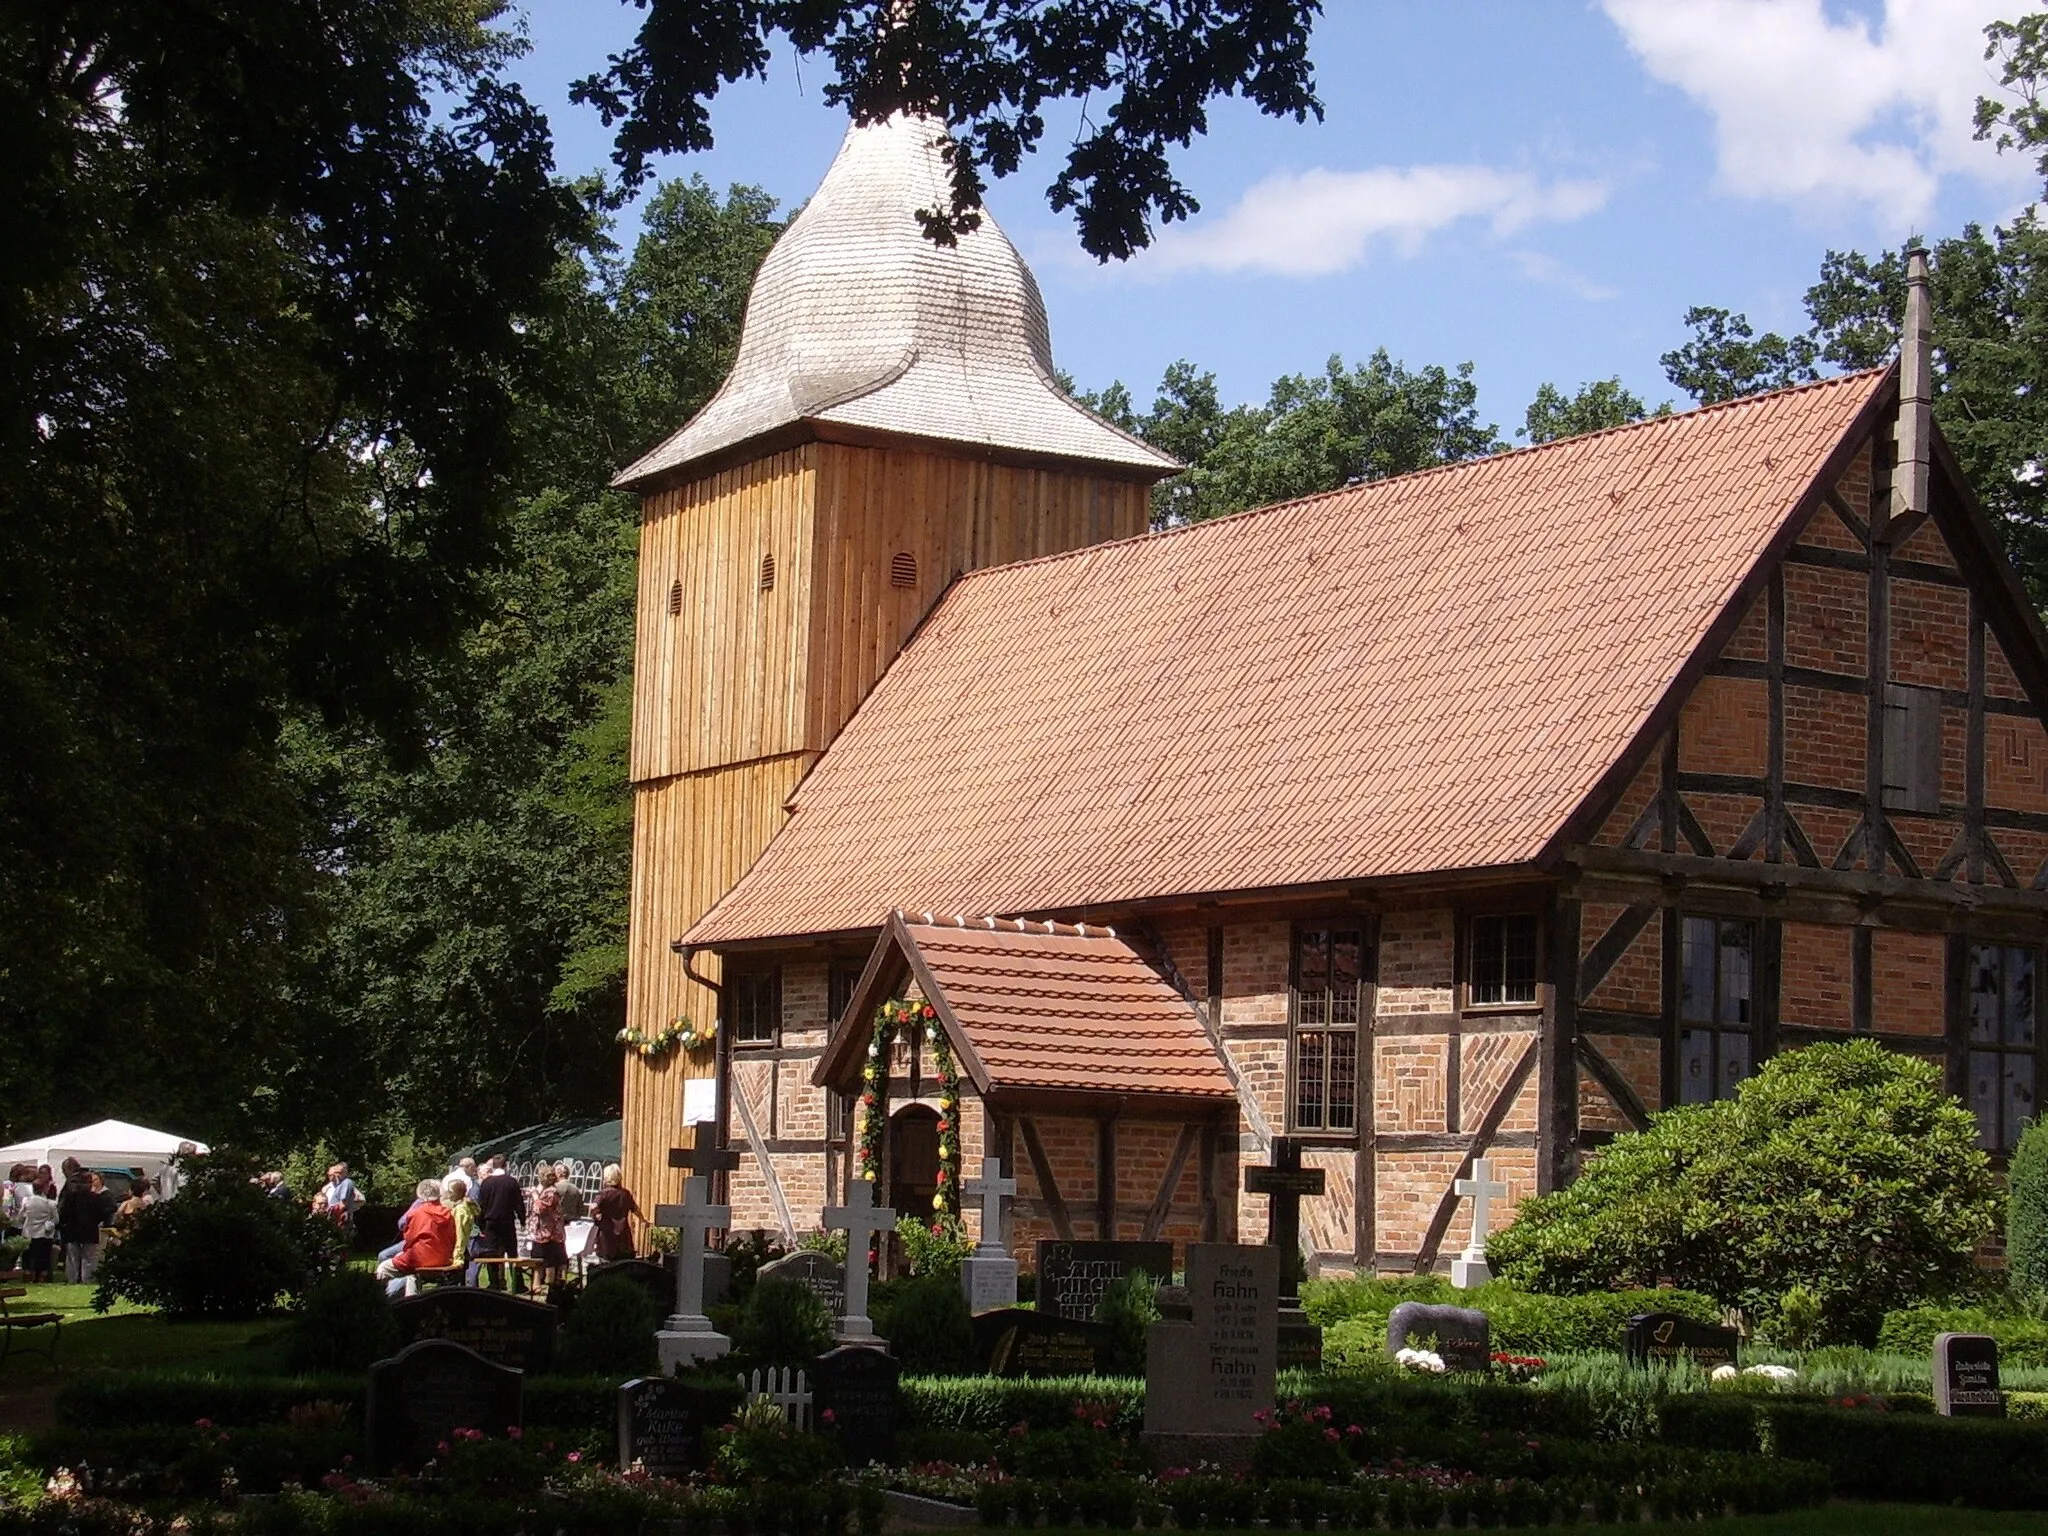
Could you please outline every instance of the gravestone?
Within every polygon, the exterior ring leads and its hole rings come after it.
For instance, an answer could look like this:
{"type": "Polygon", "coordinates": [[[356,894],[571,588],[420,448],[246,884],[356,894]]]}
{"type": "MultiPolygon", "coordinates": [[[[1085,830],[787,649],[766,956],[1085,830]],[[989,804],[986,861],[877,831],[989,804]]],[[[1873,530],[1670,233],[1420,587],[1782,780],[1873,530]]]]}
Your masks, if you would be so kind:
{"type": "MultiPolygon", "coordinates": [[[[715,1330],[705,1312],[705,1240],[709,1230],[730,1225],[730,1207],[712,1204],[709,1173],[695,1171],[684,1178],[682,1204],[656,1206],[654,1225],[678,1230],[678,1244],[674,1261],[676,1306],[656,1335],[658,1355],[664,1375],[674,1375],[699,1361],[720,1357],[730,1351],[730,1339],[715,1330]]],[[[709,1150],[711,1125],[698,1125],[698,1152],[679,1150],[670,1153],[671,1165],[719,1168],[730,1155],[709,1150]]]]}
{"type": "Polygon", "coordinates": [[[1323,1169],[1303,1166],[1301,1144],[1291,1137],[1274,1137],[1271,1143],[1271,1165],[1249,1167],[1244,1170],[1244,1191],[1268,1196],[1268,1242],[1286,1255],[1281,1273],[1282,1308],[1298,1307],[1297,1267],[1300,1261],[1300,1200],[1321,1196],[1326,1190],[1326,1175],[1323,1169]]]}
{"type": "Polygon", "coordinates": [[[1459,1289],[1476,1289],[1492,1279],[1486,1253],[1491,1224],[1492,1202],[1509,1194],[1508,1186],[1493,1179],[1491,1159],[1477,1157],[1472,1164],[1471,1177],[1454,1180],[1453,1192],[1472,1201],[1470,1236],[1467,1245],[1451,1267],[1452,1285],[1459,1289]]]}
{"type": "Polygon", "coordinates": [[[1636,1366],[1690,1359],[1704,1372],[1735,1363],[1740,1337],[1735,1329],[1696,1321],[1668,1312],[1635,1315],[1629,1319],[1624,1332],[1624,1354],[1636,1366]]]}
{"type": "Polygon", "coordinates": [[[497,1437],[523,1422],[523,1374],[517,1369],[498,1365],[462,1345],[443,1339],[423,1339],[370,1368],[365,1410],[368,1460],[380,1472],[399,1467],[418,1469],[437,1456],[457,1428],[471,1428],[497,1437]]]}
{"type": "Polygon", "coordinates": [[[962,1262],[960,1276],[963,1291],[971,1313],[1014,1307],[1018,1299],[1018,1264],[1009,1252],[1004,1201],[1016,1193],[1017,1181],[1002,1176],[1000,1158],[983,1158],[981,1176],[963,1186],[963,1193],[981,1202],[980,1239],[973,1254],[962,1262]]]}
{"type": "Polygon", "coordinates": [[[1933,1376],[1937,1413],[1947,1416],[1975,1416],[2004,1417],[2005,1406],[2000,1384],[1998,1348],[1995,1338],[1979,1334],[1944,1332],[1935,1337],[1933,1376]]]}
{"type": "Polygon", "coordinates": [[[625,1470],[637,1463],[651,1476],[680,1480],[701,1466],[704,1428],[722,1422],[732,1407],[731,1395],[709,1392],[700,1385],[663,1377],[629,1380],[618,1389],[617,1414],[618,1467],[625,1470]]]}
{"type": "Polygon", "coordinates": [[[655,1260],[635,1258],[627,1260],[616,1260],[592,1267],[587,1271],[586,1287],[597,1284],[627,1283],[639,1287],[654,1303],[658,1314],[665,1319],[675,1309],[674,1273],[672,1267],[655,1260]]]}
{"type": "Polygon", "coordinates": [[[559,1311],[554,1306],[492,1290],[444,1287],[391,1303],[401,1342],[407,1344],[424,1339],[444,1339],[462,1345],[495,1364],[529,1372],[546,1371],[552,1364],[559,1311]]]}
{"type": "Polygon", "coordinates": [[[702,1261],[703,1284],[703,1302],[706,1309],[721,1305],[727,1300],[732,1288],[733,1265],[731,1258],[722,1251],[706,1251],[702,1261]]]}
{"type": "Polygon", "coordinates": [[[842,1345],[818,1357],[812,1375],[814,1423],[834,1433],[846,1462],[852,1468],[890,1460],[894,1455],[899,1406],[898,1381],[900,1366],[886,1351],[867,1346],[842,1345]]]}
{"type": "Polygon", "coordinates": [[[1145,1440],[1161,1465],[1193,1465],[1200,1460],[1241,1466],[1261,1428],[1256,1415],[1272,1409],[1277,1358],[1281,1254],[1275,1246],[1195,1243],[1188,1246],[1186,1278],[1193,1320],[1155,1322],[1147,1333],[1145,1440]]]}
{"type": "Polygon", "coordinates": [[[1173,1275],[1174,1253],[1171,1242],[1060,1241],[1042,1240],[1036,1244],[1038,1311],[1076,1322],[1093,1322],[1100,1299],[1110,1285],[1129,1272],[1142,1270],[1163,1283],[1173,1275]]]}
{"type": "Polygon", "coordinates": [[[868,1178],[854,1178],[844,1206],[826,1208],[821,1215],[826,1229],[846,1231],[849,1261],[846,1273],[846,1301],[835,1332],[842,1341],[880,1346],[882,1342],[875,1334],[874,1325],[867,1313],[871,1242],[878,1233],[895,1230],[899,1215],[892,1209],[877,1209],[873,1203],[875,1186],[868,1178]]]}
{"type": "Polygon", "coordinates": [[[1323,1328],[1297,1309],[1284,1309],[1278,1321],[1277,1338],[1277,1362],[1280,1369],[1321,1370],[1323,1354],[1323,1328]]]}
{"type": "Polygon", "coordinates": [[[1097,1374],[1110,1346],[1112,1330],[1106,1324],[1072,1321],[1029,1309],[1000,1309],[976,1314],[972,1319],[976,1358],[985,1374],[1006,1377],[1065,1377],[1097,1374]]]}
{"type": "Polygon", "coordinates": [[[1490,1320],[1483,1311],[1452,1306],[1407,1302],[1396,1306],[1389,1316],[1386,1347],[1389,1357],[1406,1348],[1428,1348],[1431,1337],[1435,1339],[1434,1351],[1442,1359],[1447,1372],[1487,1373],[1491,1367],[1490,1320]]]}
{"type": "Polygon", "coordinates": [[[756,1275],[756,1285],[778,1281],[800,1284],[815,1296],[825,1308],[828,1315],[835,1320],[844,1315],[846,1306],[846,1268],[826,1253],[813,1250],[802,1250],[760,1266],[756,1275]]]}

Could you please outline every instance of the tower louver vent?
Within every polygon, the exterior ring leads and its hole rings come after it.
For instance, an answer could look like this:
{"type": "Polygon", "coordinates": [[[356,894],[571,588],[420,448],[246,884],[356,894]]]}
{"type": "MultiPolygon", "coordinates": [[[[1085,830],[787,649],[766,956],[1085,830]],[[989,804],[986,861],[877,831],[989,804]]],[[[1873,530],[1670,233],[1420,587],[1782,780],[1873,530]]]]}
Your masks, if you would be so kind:
{"type": "Polygon", "coordinates": [[[673,581],[669,590],[667,604],[668,613],[672,617],[679,616],[682,610],[683,598],[683,586],[679,578],[673,581]]]}
{"type": "Polygon", "coordinates": [[[776,564],[774,554],[763,554],[760,565],[758,589],[764,592],[773,590],[776,582],[776,564]]]}
{"type": "Polygon", "coordinates": [[[915,588],[918,584],[918,567],[916,557],[908,552],[898,552],[892,557],[890,569],[891,586],[899,588],[915,588]]]}

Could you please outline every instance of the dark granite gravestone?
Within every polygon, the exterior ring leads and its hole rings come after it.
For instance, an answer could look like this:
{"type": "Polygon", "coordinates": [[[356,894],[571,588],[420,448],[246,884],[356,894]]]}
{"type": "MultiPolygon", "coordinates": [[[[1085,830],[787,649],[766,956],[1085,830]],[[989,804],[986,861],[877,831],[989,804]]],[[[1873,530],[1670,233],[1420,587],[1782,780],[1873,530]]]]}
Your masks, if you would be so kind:
{"type": "Polygon", "coordinates": [[[403,1344],[425,1339],[444,1339],[462,1345],[494,1363],[524,1371],[546,1371],[552,1363],[558,1315],[556,1307],[496,1291],[447,1286],[393,1302],[392,1311],[403,1344]]]}
{"type": "Polygon", "coordinates": [[[457,1428],[476,1429],[493,1436],[503,1436],[508,1428],[523,1424],[523,1373],[494,1363],[462,1345],[442,1339],[423,1339],[370,1368],[366,1407],[367,1450],[370,1463],[379,1472],[398,1467],[417,1469],[436,1457],[457,1428]]]}
{"type": "Polygon", "coordinates": [[[700,1467],[705,1426],[718,1423],[730,1412],[732,1396],[708,1391],[700,1385],[663,1377],[629,1380],[618,1389],[617,1418],[618,1464],[624,1470],[638,1463],[645,1472],[660,1478],[681,1479],[700,1467]]]}
{"type": "Polygon", "coordinates": [[[1321,1370],[1323,1355],[1323,1331],[1320,1325],[1308,1320],[1299,1310],[1282,1310],[1277,1325],[1278,1348],[1277,1365],[1279,1369],[1321,1370]]]}
{"type": "Polygon", "coordinates": [[[972,1322],[977,1360],[986,1374],[1007,1377],[1065,1377],[1097,1374],[1111,1343],[1111,1330],[1104,1324],[1071,1321],[1026,1309],[999,1309],[975,1315],[972,1322]]]}
{"type": "Polygon", "coordinates": [[[801,1250],[761,1266],[756,1272],[756,1284],[780,1281],[799,1284],[812,1292],[824,1306],[829,1316],[837,1319],[845,1315],[845,1267],[823,1251],[801,1250]]]}
{"type": "Polygon", "coordinates": [[[1937,1412],[1946,1416],[2005,1416],[2005,1405],[2000,1385],[1998,1347],[1995,1338],[1979,1334],[1947,1332],[1937,1335],[1934,1346],[1933,1379],[1937,1412]]]}
{"type": "Polygon", "coordinates": [[[1630,1317],[1624,1332],[1624,1352],[1631,1363],[1639,1366],[1690,1358],[1700,1369],[1710,1372],[1720,1365],[1734,1365],[1740,1338],[1735,1329],[1696,1321],[1670,1313],[1648,1313],[1630,1317]]]}
{"type": "Polygon", "coordinates": [[[703,1303],[706,1309],[722,1305],[729,1297],[732,1285],[733,1267],[731,1258],[722,1252],[706,1251],[703,1261],[703,1303]]]}
{"type": "Polygon", "coordinates": [[[1491,1367],[1490,1320],[1483,1311],[1453,1306],[1406,1302],[1395,1307],[1389,1316],[1386,1347],[1389,1357],[1404,1348],[1431,1348],[1443,1361],[1447,1372],[1488,1372],[1491,1367]]]}
{"type": "Polygon", "coordinates": [[[674,1312],[676,1287],[672,1260],[635,1259],[618,1260],[591,1267],[587,1274],[586,1285],[627,1283],[639,1286],[655,1304],[659,1316],[665,1319],[674,1312]]]}
{"type": "Polygon", "coordinates": [[[846,1344],[818,1357],[811,1375],[814,1423],[834,1435],[848,1466],[857,1467],[889,1460],[894,1454],[899,1405],[899,1363],[884,1349],[846,1344]]]}
{"type": "Polygon", "coordinates": [[[1078,1322],[1093,1322],[1103,1291],[1128,1272],[1142,1269],[1160,1283],[1172,1279],[1174,1252],[1171,1242],[1039,1241],[1036,1245],[1037,1283],[1037,1308],[1044,1314],[1078,1322]]]}

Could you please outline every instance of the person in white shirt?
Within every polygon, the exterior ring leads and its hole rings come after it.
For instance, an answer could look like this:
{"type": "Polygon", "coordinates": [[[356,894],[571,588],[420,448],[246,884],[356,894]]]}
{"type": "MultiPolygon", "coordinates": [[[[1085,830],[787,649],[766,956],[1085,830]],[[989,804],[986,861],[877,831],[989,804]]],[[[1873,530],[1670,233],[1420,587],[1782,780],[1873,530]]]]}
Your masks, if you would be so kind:
{"type": "Polygon", "coordinates": [[[55,1195],[46,1184],[32,1185],[23,1201],[21,1225],[28,1244],[23,1266],[26,1280],[46,1284],[52,1278],[57,1215],[55,1195]]]}
{"type": "Polygon", "coordinates": [[[188,1182],[190,1165],[188,1160],[199,1156],[196,1142],[186,1140],[180,1142],[174,1156],[160,1171],[155,1182],[157,1198],[172,1199],[188,1182]]]}

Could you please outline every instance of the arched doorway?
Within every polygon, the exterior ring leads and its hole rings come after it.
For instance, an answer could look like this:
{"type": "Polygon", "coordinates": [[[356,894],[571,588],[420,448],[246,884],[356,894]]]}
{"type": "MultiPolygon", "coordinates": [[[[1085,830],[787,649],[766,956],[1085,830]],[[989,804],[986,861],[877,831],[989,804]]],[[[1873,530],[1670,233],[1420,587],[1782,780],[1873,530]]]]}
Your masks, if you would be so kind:
{"type": "Polygon", "coordinates": [[[937,1112],[923,1104],[910,1104],[893,1115],[890,1122],[889,1167],[890,1204],[903,1218],[928,1223],[932,1220],[933,1200],[937,1190],[939,1137],[937,1112]]]}

